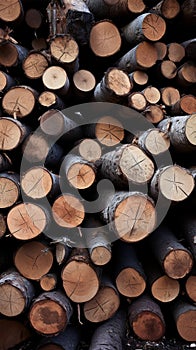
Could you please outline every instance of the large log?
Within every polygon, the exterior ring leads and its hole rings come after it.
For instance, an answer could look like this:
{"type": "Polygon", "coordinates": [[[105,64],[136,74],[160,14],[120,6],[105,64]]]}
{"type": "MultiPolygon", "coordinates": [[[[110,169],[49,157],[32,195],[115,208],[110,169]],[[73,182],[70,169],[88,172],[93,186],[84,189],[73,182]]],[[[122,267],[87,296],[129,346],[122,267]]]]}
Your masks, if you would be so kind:
{"type": "Polygon", "coordinates": [[[52,212],[54,219],[59,226],[63,227],[72,228],[80,225],[84,219],[85,213],[84,207],[80,199],[79,199],[75,196],[71,194],[63,194],[58,197],[54,202],[52,208],[52,212]]]}
{"type": "Polygon", "coordinates": [[[28,135],[30,131],[28,127],[23,124],[19,121],[9,117],[1,117],[0,120],[0,147],[1,151],[9,151],[14,149],[20,145],[25,139],[28,135]]]}
{"type": "Polygon", "coordinates": [[[169,149],[170,143],[170,141],[168,135],[162,132],[159,129],[155,128],[154,129],[150,129],[144,132],[140,135],[139,136],[137,142],[139,146],[140,147],[148,154],[151,156],[155,156],[165,152],[169,149]]]}
{"type": "Polygon", "coordinates": [[[8,319],[4,318],[6,319],[0,319],[0,348],[3,349],[10,349],[15,347],[20,344],[26,340],[30,339],[31,336],[31,332],[25,324],[18,320],[14,319],[8,319]]]}
{"type": "Polygon", "coordinates": [[[0,18],[1,20],[10,24],[11,22],[11,24],[15,22],[20,22],[23,17],[23,9],[22,2],[19,0],[9,0],[8,4],[3,1],[0,2],[0,18]]]}

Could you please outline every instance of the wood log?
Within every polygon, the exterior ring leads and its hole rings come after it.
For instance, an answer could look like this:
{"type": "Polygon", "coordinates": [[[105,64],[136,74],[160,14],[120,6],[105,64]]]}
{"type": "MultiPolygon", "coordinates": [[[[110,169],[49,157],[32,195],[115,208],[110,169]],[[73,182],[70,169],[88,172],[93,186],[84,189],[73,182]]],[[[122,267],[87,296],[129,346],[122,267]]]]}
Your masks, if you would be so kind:
{"type": "Polygon", "coordinates": [[[94,76],[91,72],[87,70],[81,69],[76,72],[73,77],[74,91],[74,92],[77,97],[78,98],[82,100],[82,101],[90,99],[93,97],[93,92],[95,88],[96,84],[96,81],[94,76]]]}
{"type": "Polygon", "coordinates": [[[152,200],[147,196],[142,193],[138,192],[116,192],[112,197],[107,198],[107,202],[105,208],[102,212],[102,217],[105,222],[109,225],[109,229],[113,232],[124,241],[129,242],[136,242],[142,240],[152,232],[155,225],[156,217],[154,205],[152,200]]]}
{"type": "Polygon", "coordinates": [[[21,65],[23,61],[26,57],[28,53],[28,50],[22,46],[9,42],[7,42],[0,47],[0,64],[5,67],[17,67],[21,65]]]}
{"type": "Polygon", "coordinates": [[[135,71],[129,74],[130,79],[132,82],[134,87],[136,85],[142,86],[147,84],[148,82],[149,77],[147,73],[143,71],[137,70],[135,70],[135,71]]]}
{"type": "MultiPolygon", "coordinates": [[[[0,147],[1,151],[9,151],[14,149],[20,145],[25,139],[28,135],[30,131],[28,127],[23,124],[19,121],[9,117],[1,117],[0,120],[0,147]]],[[[7,159],[9,163],[10,162],[8,157],[7,159]]]]}
{"type": "Polygon", "coordinates": [[[79,144],[77,148],[77,150],[80,156],[86,160],[90,162],[95,162],[101,158],[102,153],[102,149],[100,145],[97,141],[94,140],[89,138],[84,138],[79,144]]]}
{"type": "Polygon", "coordinates": [[[176,0],[162,0],[155,6],[149,11],[156,14],[157,14],[168,20],[171,20],[175,18],[180,12],[180,5],[178,1],[176,0]]]}
{"type": "Polygon", "coordinates": [[[123,69],[130,73],[138,69],[141,70],[146,70],[151,67],[154,66],[158,58],[158,55],[156,47],[151,43],[146,41],[143,41],[136,46],[125,54],[125,55],[120,58],[116,64],[119,68],[123,69]]]}
{"type": "Polygon", "coordinates": [[[187,294],[191,301],[194,301],[192,302],[196,303],[196,275],[191,274],[186,280],[185,285],[186,294],[187,294]]]}
{"type": "Polygon", "coordinates": [[[23,70],[27,78],[32,79],[37,79],[41,78],[44,72],[48,67],[49,66],[49,62],[47,56],[41,52],[37,51],[31,51],[33,52],[29,52],[26,58],[24,59],[22,67],[23,67],[23,70]]]}
{"type": "Polygon", "coordinates": [[[10,75],[9,75],[3,71],[0,71],[0,92],[5,92],[11,88],[12,86],[16,85],[16,80],[10,75]]]}
{"type": "MultiPolygon", "coordinates": [[[[180,222],[180,229],[184,236],[186,240],[187,241],[194,258],[196,259],[196,242],[195,233],[196,221],[193,213],[189,212],[191,213],[186,213],[186,218],[185,215],[182,216],[180,222]]],[[[193,172],[192,173],[193,175],[193,172]]]]}
{"type": "Polygon", "coordinates": [[[163,337],[165,330],[165,323],[163,315],[159,305],[155,302],[149,297],[145,295],[146,296],[141,296],[135,301],[130,305],[128,313],[129,317],[129,322],[135,334],[140,338],[144,340],[156,341],[163,337]]]}
{"type": "Polygon", "coordinates": [[[57,284],[57,278],[56,274],[52,273],[49,273],[41,277],[39,282],[40,284],[40,286],[44,292],[45,290],[46,292],[51,291],[55,289],[57,284]]]}
{"type": "Polygon", "coordinates": [[[116,285],[119,292],[123,295],[130,298],[134,298],[140,296],[144,291],[146,287],[146,277],[142,266],[139,260],[133,245],[128,244],[123,242],[118,242],[114,249],[114,261],[113,259],[114,266],[113,266],[116,285]]]}
{"type": "Polygon", "coordinates": [[[8,173],[0,173],[0,194],[1,192],[0,201],[0,208],[8,208],[15,204],[18,200],[20,195],[20,190],[19,175],[15,173],[11,172],[6,172],[8,173]]]}
{"type": "Polygon", "coordinates": [[[185,0],[182,5],[181,7],[182,17],[185,23],[189,26],[194,26],[195,24],[195,20],[194,20],[196,12],[196,9],[194,0],[189,0],[191,1],[185,0]]]}
{"type": "Polygon", "coordinates": [[[180,95],[179,90],[171,86],[169,86],[161,89],[161,97],[163,104],[167,106],[168,107],[170,107],[176,104],[180,99],[180,95]]]}
{"type": "Polygon", "coordinates": [[[165,111],[163,107],[164,106],[158,105],[149,105],[144,111],[143,113],[147,120],[152,123],[155,124],[159,123],[160,122],[164,119],[165,111]]]}
{"type": "MultiPolygon", "coordinates": [[[[0,172],[4,172],[5,171],[10,170],[10,169],[12,166],[12,162],[11,160],[6,153],[0,153],[0,172]]],[[[0,124],[1,126],[1,122],[0,124]]]]}
{"type": "Polygon", "coordinates": [[[52,337],[43,337],[43,339],[41,339],[39,346],[38,344],[38,349],[41,350],[77,350],[79,344],[80,338],[80,331],[76,327],[69,325],[68,325],[65,330],[60,333],[59,335],[52,337]]]}
{"type": "Polygon", "coordinates": [[[193,265],[193,258],[191,252],[180,243],[176,237],[168,227],[160,226],[155,230],[149,238],[152,249],[155,256],[157,260],[162,267],[166,274],[170,277],[174,279],[180,279],[186,276],[190,272],[193,265]]]}
{"type": "Polygon", "coordinates": [[[3,315],[11,317],[19,315],[27,309],[30,305],[34,296],[34,290],[33,286],[30,281],[23,277],[16,271],[8,271],[0,275],[0,311],[3,315]]]}
{"type": "Polygon", "coordinates": [[[144,132],[138,137],[138,141],[137,142],[140,148],[142,148],[146,153],[150,155],[155,156],[167,151],[168,150],[170,145],[170,141],[167,134],[163,133],[159,129],[155,128],[154,129],[150,129],[144,132]]]}
{"type": "Polygon", "coordinates": [[[7,227],[5,218],[3,214],[1,212],[0,215],[0,239],[5,235],[7,227]]]}
{"type": "Polygon", "coordinates": [[[22,2],[19,0],[11,0],[7,3],[6,3],[3,1],[1,1],[0,6],[0,17],[1,21],[7,22],[7,23],[11,24],[14,22],[20,22],[23,17],[23,9],[22,2]]]}
{"type": "Polygon", "coordinates": [[[116,118],[114,118],[109,116],[106,116],[102,117],[96,121],[95,130],[95,136],[99,143],[105,146],[109,147],[114,146],[120,144],[123,139],[124,139],[125,133],[124,128],[121,122],[116,118]]]}
{"type": "Polygon", "coordinates": [[[191,60],[195,60],[196,58],[196,39],[194,39],[196,38],[192,39],[182,42],[181,45],[185,48],[186,56],[187,57],[191,60]]]}
{"type": "Polygon", "coordinates": [[[159,89],[153,86],[148,86],[142,91],[148,103],[153,104],[157,104],[159,102],[161,95],[159,89]]]}
{"type": "Polygon", "coordinates": [[[62,67],[58,66],[51,66],[45,70],[42,76],[42,80],[44,85],[46,88],[47,89],[52,91],[63,96],[65,96],[68,92],[70,85],[69,79],[66,72],[62,67]]]}
{"type": "Polygon", "coordinates": [[[102,160],[101,171],[103,177],[109,179],[116,185],[120,187],[128,185],[128,181],[137,184],[144,184],[148,182],[152,177],[154,173],[154,165],[150,158],[136,145],[127,144],[118,147],[115,151],[108,152],[102,156],[102,160]],[[142,168],[139,164],[143,163],[142,168]]]}
{"type": "Polygon", "coordinates": [[[100,83],[97,85],[94,91],[94,97],[95,101],[100,102],[107,102],[118,103],[122,101],[130,92],[132,88],[132,84],[129,78],[128,74],[121,69],[117,68],[112,68],[108,69],[100,83]]]}
{"type": "Polygon", "coordinates": [[[163,42],[157,41],[159,42],[155,42],[154,45],[157,51],[158,56],[157,60],[160,61],[164,60],[167,54],[167,45],[163,42]]]}
{"type": "Polygon", "coordinates": [[[52,109],[56,109],[61,110],[65,108],[65,104],[63,100],[53,92],[49,91],[44,91],[39,95],[38,100],[39,104],[46,110],[46,113],[50,108],[52,109]]]}
{"type": "Polygon", "coordinates": [[[177,301],[173,307],[173,315],[177,330],[180,336],[187,341],[192,342],[190,341],[195,341],[195,329],[196,311],[196,307],[195,305],[184,302],[179,301],[178,303],[177,301]]]}
{"type": "Polygon", "coordinates": [[[188,152],[194,150],[194,145],[195,147],[196,143],[194,136],[196,130],[195,129],[196,114],[191,115],[175,117],[171,119],[166,119],[162,121],[158,124],[158,128],[159,128],[164,132],[168,131],[169,135],[170,141],[172,145],[176,151],[184,152],[188,152]]]}
{"type": "Polygon", "coordinates": [[[24,19],[28,27],[29,27],[36,30],[40,28],[42,24],[43,18],[42,12],[35,8],[29,8],[25,13],[25,17],[24,19]]]}
{"type": "Polygon", "coordinates": [[[171,110],[171,114],[176,116],[185,115],[189,114],[190,115],[194,113],[195,113],[196,109],[196,98],[194,95],[188,94],[190,95],[185,95],[180,98],[172,107],[171,110]]]}
{"type": "Polygon", "coordinates": [[[122,350],[124,349],[123,338],[124,340],[125,330],[125,313],[123,310],[119,310],[110,320],[108,320],[98,327],[95,331],[91,340],[91,344],[90,345],[89,350],[100,350],[98,349],[107,350],[111,350],[115,349],[122,350]]]}
{"type": "Polygon", "coordinates": [[[47,245],[37,241],[32,241],[23,244],[16,252],[14,259],[14,263],[17,269],[21,275],[28,279],[33,280],[39,280],[44,275],[48,273],[52,266],[53,262],[53,255],[51,251],[47,246],[47,245]]]}
{"type": "Polygon", "coordinates": [[[170,80],[176,77],[177,73],[177,68],[176,64],[172,61],[168,60],[163,60],[157,68],[157,72],[156,72],[162,79],[166,79],[170,80]]]}
{"type": "Polygon", "coordinates": [[[79,303],[86,302],[92,299],[97,293],[99,289],[99,277],[95,269],[90,260],[87,249],[83,248],[77,248],[72,251],[71,256],[66,264],[62,270],[61,276],[63,283],[63,287],[68,297],[74,302],[79,303]],[[90,286],[85,282],[91,281],[90,286]]]}
{"type": "Polygon", "coordinates": [[[31,338],[31,332],[24,323],[15,319],[8,319],[4,318],[6,319],[0,319],[0,347],[3,349],[10,349],[15,347],[23,342],[31,338]]]}
{"type": "Polygon", "coordinates": [[[195,83],[196,83],[196,66],[195,62],[191,61],[187,61],[178,69],[177,76],[177,82],[180,86],[184,87],[188,87],[195,83]]]}
{"type": "Polygon", "coordinates": [[[182,60],[185,56],[185,50],[184,48],[181,44],[177,43],[173,43],[175,42],[168,44],[167,49],[168,47],[168,53],[167,53],[169,60],[174,61],[172,62],[178,63],[182,61],[182,60]]]}
{"type": "Polygon", "coordinates": [[[141,93],[143,92],[132,92],[128,97],[128,106],[135,109],[135,110],[140,111],[144,111],[146,109],[147,103],[146,97],[141,93]]]}
{"type": "Polygon", "coordinates": [[[72,314],[72,307],[68,299],[62,292],[58,291],[53,291],[51,292],[46,292],[39,295],[34,301],[31,307],[29,314],[29,319],[32,326],[36,331],[43,335],[49,336],[50,335],[57,335],[66,328],[72,314]]]}
{"type": "Polygon", "coordinates": [[[120,300],[119,295],[117,290],[108,276],[104,275],[101,280],[99,290],[95,296],[95,297],[88,301],[84,304],[84,314],[86,319],[91,322],[96,323],[105,321],[109,319],[114,316],[120,305],[120,300]]]}
{"type": "Polygon", "coordinates": [[[71,194],[63,194],[58,197],[54,202],[52,208],[52,213],[55,221],[59,226],[63,227],[72,228],[80,225],[84,219],[85,213],[84,207],[81,201],[75,196],[71,194]]]}
{"type": "Polygon", "coordinates": [[[128,43],[132,44],[136,44],[144,40],[157,41],[161,39],[164,35],[166,30],[166,24],[163,18],[155,14],[149,13],[144,13],[136,18],[122,29],[123,36],[124,36],[128,43]]]}
{"type": "Polygon", "coordinates": [[[55,257],[58,264],[59,265],[60,265],[65,262],[68,258],[70,254],[71,248],[69,246],[62,242],[58,242],[56,245],[55,250],[55,257]]]}

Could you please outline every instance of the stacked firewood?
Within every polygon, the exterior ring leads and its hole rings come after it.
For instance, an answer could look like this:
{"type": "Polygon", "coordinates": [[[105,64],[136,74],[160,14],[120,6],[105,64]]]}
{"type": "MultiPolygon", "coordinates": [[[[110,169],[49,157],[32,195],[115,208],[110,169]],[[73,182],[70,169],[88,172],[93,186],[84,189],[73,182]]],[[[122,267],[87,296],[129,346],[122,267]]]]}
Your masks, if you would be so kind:
{"type": "Polygon", "coordinates": [[[154,341],[162,338],[171,329],[186,341],[196,341],[196,234],[195,194],[196,168],[196,101],[195,94],[196,72],[196,40],[193,36],[195,25],[195,2],[191,0],[112,0],[33,0],[0,0],[0,195],[0,350],[17,349],[76,350],[80,342],[86,339],[90,350],[124,349],[127,328],[141,339],[154,341]]]}

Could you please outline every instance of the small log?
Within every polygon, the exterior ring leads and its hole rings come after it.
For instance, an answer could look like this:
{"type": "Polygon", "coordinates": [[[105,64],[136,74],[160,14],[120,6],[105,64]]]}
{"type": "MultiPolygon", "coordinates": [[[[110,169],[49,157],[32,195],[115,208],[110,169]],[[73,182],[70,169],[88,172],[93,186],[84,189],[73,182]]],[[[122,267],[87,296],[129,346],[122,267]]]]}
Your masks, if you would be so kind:
{"type": "Polygon", "coordinates": [[[62,67],[58,66],[51,66],[44,71],[42,78],[43,83],[46,88],[46,89],[51,90],[56,93],[61,95],[64,96],[68,93],[69,87],[70,86],[69,79],[66,72],[62,67]]]}
{"type": "Polygon", "coordinates": [[[158,56],[157,60],[160,61],[164,60],[167,54],[167,45],[163,42],[157,41],[159,42],[155,42],[154,45],[157,51],[158,56]]]}
{"type": "Polygon", "coordinates": [[[100,102],[107,102],[118,103],[122,101],[130,92],[132,88],[132,84],[129,78],[128,74],[121,69],[117,68],[112,68],[108,69],[100,83],[97,85],[94,91],[94,97],[95,101],[100,102]]]}
{"type": "Polygon", "coordinates": [[[67,73],[71,73],[71,74],[75,72],[79,69],[79,48],[77,43],[70,35],[66,34],[59,36],[57,36],[51,40],[50,45],[50,50],[51,56],[55,63],[59,64],[63,66],[67,73]]]}
{"type": "Polygon", "coordinates": [[[176,0],[162,0],[155,6],[149,11],[156,14],[157,14],[168,20],[171,20],[175,18],[180,12],[180,5],[178,1],[176,0]]]}
{"type": "Polygon", "coordinates": [[[124,139],[125,133],[124,128],[120,121],[118,119],[108,116],[104,116],[99,119],[96,123],[95,128],[95,136],[99,143],[105,146],[109,147],[117,145],[124,139]]]}
{"type": "Polygon", "coordinates": [[[9,151],[14,149],[20,145],[25,139],[28,136],[29,132],[29,128],[23,124],[19,121],[9,117],[1,117],[0,120],[0,149],[3,151],[9,151]]]}
{"type": "Polygon", "coordinates": [[[80,339],[80,332],[77,328],[70,325],[68,325],[65,330],[58,335],[53,337],[45,337],[41,340],[37,350],[77,350],[78,348],[79,343],[80,339]]]}
{"type": "Polygon", "coordinates": [[[91,344],[90,345],[89,350],[111,350],[115,349],[122,350],[124,349],[124,339],[126,330],[125,313],[123,310],[119,310],[110,320],[108,320],[98,327],[95,331],[91,340],[91,344]]]}
{"type": "Polygon", "coordinates": [[[124,56],[120,58],[116,64],[119,68],[123,69],[130,73],[138,69],[141,70],[146,70],[151,67],[154,66],[157,60],[158,56],[157,50],[155,46],[151,43],[146,41],[143,41],[136,46],[125,54],[124,56]]]}
{"type": "Polygon", "coordinates": [[[0,208],[8,208],[15,204],[18,200],[20,195],[20,188],[19,175],[15,173],[11,172],[6,172],[8,173],[0,173],[0,194],[1,192],[0,201],[0,208]]]}
{"type": "Polygon", "coordinates": [[[189,342],[194,342],[195,340],[195,332],[196,312],[196,307],[195,305],[184,302],[178,301],[173,307],[173,315],[177,330],[180,336],[185,340],[189,342]]]}
{"type": "Polygon", "coordinates": [[[163,60],[158,67],[157,72],[157,74],[159,74],[161,78],[167,79],[169,80],[175,78],[177,74],[177,67],[175,63],[169,60],[163,60]]]}
{"type": "Polygon", "coordinates": [[[55,249],[55,253],[56,263],[57,261],[58,265],[60,265],[67,260],[69,255],[70,255],[70,252],[71,248],[69,246],[62,242],[58,242],[56,245],[55,249]]]}
{"type": "Polygon", "coordinates": [[[159,305],[155,302],[148,296],[145,295],[140,297],[130,305],[128,313],[129,321],[130,325],[137,336],[143,340],[156,341],[163,337],[165,330],[165,323],[164,318],[159,305]]]}
{"type": "Polygon", "coordinates": [[[160,105],[149,105],[144,111],[143,113],[147,120],[152,123],[155,124],[156,124],[160,122],[164,119],[165,112],[162,106],[160,105]]]}
{"type": "Polygon", "coordinates": [[[57,278],[56,274],[52,273],[49,273],[41,277],[39,282],[40,284],[40,288],[41,286],[42,290],[47,292],[50,291],[54,290],[57,284],[57,278]]]}
{"type": "Polygon", "coordinates": [[[139,147],[143,149],[146,153],[150,155],[155,156],[167,151],[169,149],[170,145],[170,141],[168,135],[162,132],[159,129],[155,128],[154,129],[150,129],[142,133],[138,138],[138,143],[139,147]]]}
{"type": "Polygon", "coordinates": [[[9,317],[13,317],[21,314],[24,310],[28,308],[34,296],[34,290],[33,286],[30,281],[23,277],[16,271],[7,271],[0,276],[0,310],[1,314],[9,317]]]}
{"type": "Polygon", "coordinates": [[[37,79],[41,78],[45,70],[48,68],[49,64],[48,59],[44,53],[37,51],[31,51],[24,60],[23,63],[23,70],[27,78],[32,79],[37,79]]]}
{"type": "Polygon", "coordinates": [[[135,110],[140,111],[144,111],[146,109],[147,103],[146,97],[141,93],[143,92],[132,92],[128,97],[128,106],[135,109],[135,110]]]}
{"type": "Polygon", "coordinates": [[[186,293],[191,300],[192,301],[195,303],[196,303],[196,275],[191,274],[187,279],[185,285],[185,287],[186,293]]]}
{"type": "Polygon", "coordinates": [[[35,8],[29,8],[25,13],[25,18],[24,18],[27,25],[29,27],[36,30],[40,28],[42,24],[43,20],[43,17],[42,12],[35,8]]]}
{"type": "Polygon", "coordinates": [[[71,194],[63,194],[58,197],[54,202],[52,208],[52,212],[54,219],[59,226],[64,227],[71,228],[76,227],[80,225],[84,219],[85,213],[84,207],[82,203],[78,198],[71,194]]]}
{"type": "Polygon", "coordinates": [[[196,12],[195,1],[193,0],[185,0],[182,5],[181,8],[182,18],[184,21],[188,26],[194,26],[195,24],[195,18],[196,12]]]}
{"type": "Polygon", "coordinates": [[[56,109],[61,110],[65,108],[65,104],[63,100],[53,92],[49,91],[44,91],[39,95],[38,100],[39,104],[45,109],[48,111],[48,109],[56,109]]]}
{"type": "Polygon", "coordinates": [[[104,178],[109,178],[112,182],[118,186],[124,186],[128,184],[128,181],[138,184],[146,184],[152,177],[154,173],[154,165],[150,158],[138,147],[135,145],[128,144],[120,146],[116,150],[107,153],[102,156],[102,161],[101,172],[104,178]],[[143,163],[141,168],[140,164],[143,163]]]}
{"type": "Polygon", "coordinates": [[[29,318],[31,325],[35,330],[41,334],[46,336],[53,335],[57,335],[64,330],[69,322],[70,318],[72,315],[72,307],[69,301],[65,295],[61,292],[57,291],[50,292],[46,292],[39,295],[34,301],[31,307],[29,314],[29,318]]]}
{"type": "Polygon", "coordinates": [[[173,42],[173,43],[168,44],[167,49],[168,47],[168,53],[167,53],[169,60],[174,61],[172,62],[179,63],[185,56],[185,50],[183,46],[181,44],[173,42]]]}
{"type": "Polygon", "coordinates": [[[83,101],[85,100],[83,99],[91,99],[92,96],[93,98],[93,92],[95,88],[96,84],[96,81],[94,76],[91,72],[87,70],[81,69],[76,72],[73,77],[74,91],[75,95],[80,99],[83,101]]]}
{"type": "Polygon", "coordinates": [[[193,264],[193,258],[191,252],[180,243],[178,241],[174,234],[168,228],[163,226],[159,226],[159,228],[154,231],[150,237],[150,243],[154,254],[157,260],[162,267],[166,274],[170,277],[174,279],[180,279],[184,277],[191,271],[193,264]]]}
{"type": "Polygon", "coordinates": [[[94,54],[99,57],[109,57],[113,55],[119,51],[121,46],[121,37],[118,28],[112,22],[107,20],[103,20],[94,24],[91,30],[90,35],[90,47],[94,54]]]}
{"type": "MultiPolygon", "coordinates": [[[[11,160],[6,153],[0,153],[0,172],[4,172],[5,171],[10,170],[10,169],[12,166],[12,162],[11,160]]],[[[0,123],[0,128],[1,126],[1,121],[0,123]]]]}
{"type": "Polygon", "coordinates": [[[14,117],[21,118],[23,118],[31,114],[31,113],[35,107],[38,94],[35,90],[28,86],[26,86],[18,85],[13,87],[8,91],[7,91],[3,97],[2,102],[2,106],[6,113],[14,117]]]}
{"type": "Polygon", "coordinates": [[[158,198],[159,194],[163,195],[167,199],[178,202],[186,199],[190,195],[194,188],[194,179],[191,173],[186,169],[177,165],[173,165],[160,168],[156,171],[151,181],[150,189],[152,197],[156,199],[158,198]]]}
{"type": "Polygon", "coordinates": [[[5,235],[7,228],[6,221],[4,216],[1,212],[0,214],[0,238],[1,238],[5,235]]]}
{"type": "Polygon", "coordinates": [[[132,82],[134,87],[136,85],[142,86],[147,84],[149,78],[147,73],[143,71],[137,70],[135,70],[135,71],[129,74],[130,79],[132,82]]]}
{"type": "Polygon", "coordinates": [[[7,216],[7,224],[11,235],[20,240],[28,240],[36,237],[40,234],[45,230],[46,230],[49,224],[50,220],[49,213],[44,208],[37,204],[29,203],[21,203],[13,207],[9,212],[7,216]]]}
{"type": "Polygon", "coordinates": [[[159,128],[164,132],[168,132],[169,134],[170,141],[175,150],[182,152],[188,152],[194,150],[194,146],[196,145],[196,140],[194,136],[194,135],[196,131],[195,127],[196,123],[196,114],[191,115],[175,117],[174,117],[170,119],[169,118],[162,121],[158,124],[158,128],[159,128]]]}
{"type": "Polygon", "coordinates": [[[116,285],[119,292],[123,295],[130,298],[134,298],[140,296],[144,291],[146,287],[146,277],[142,266],[137,256],[133,245],[128,244],[123,242],[118,242],[116,247],[114,247],[114,268],[113,266],[114,272],[116,285]]]}
{"type": "Polygon", "coordinates": [[[170,107],[176,104],[180,99],[180,95],[179,90],[173,87],[167,86],[169,87],[162,88],[161,91],[161,97],[163,104],[169,107],[170,107]]]}
{"type": "Polygon", "coordinates": [[[19,45],[11,43],[12,42],[7,42],[0,47],[0,65],[4,66],[5,67],[17,67],[21,65],[23,61],[26,57],[28,53],[28,50],[25,48],[19,45]]]}
{"type": "Polygon", "coordinates": [[[11,0],[7,3],[6,3],[2,1],[0,5],[0,19],[5,22],[13,24],[12,22],[19,22],[23,17],[23,9],[22,2],[19,0],[11,0]]]}
{"type": "Polygon", "coordinates": [[[114,316],[120,305],[120,300],[119,295],[117,290],[110,279],[106,276],[104,274],[100,283],[100,286],[99,290],[95,296],[95,297],[88,301],[84,304],[84,315],[87,320],[94,323],[102,322],[107,320],[114,316]]]}
{"type": "Polygon", "coordinates": [[[8,319],[4,318],[6,319],[0,319],[0,348],[3,349],[10,349],[15,347],[19,344],[27,340],[31,337],[31,333],[30,331],[24,323],[14,319],[8,319]]]}
{"type": "Polygon", "coordinates": [[[153,104],[157,104],[159,101],[161,96],[160,92],[157,87],[152,86],[148,86],[142,91],[148,103],[153,104]]]}
{"type": "Polygon", "coordinates": [[[105,208],[102,212],[102,217],[105,222],[109,225],[109,229],[113,232],[115,232],[118,238],[120,237],[123,241],[130,242],[135,242],[139,241],[143,239],[150,234],[153,230],[155,225],[156,217],[154,205],[153,201],[146,195],[142,193],[138,192],[118,192],[111,197],[107,198],[107,202],[105,208]]]}
{"type": "Polygon", "coordinates": [[[166,24],[163,18],[155,14],[149,13],[144,13],[136,18],[122,29],[122,32],[124,36],[128,43],[132,44],[136,44],[144,40],[157,41],[161,39],[164,35],[166,30],[166,24]]]}
{"type": "Polygon", "coordinates": [[[188,94],[190,95],[185,95],[180,98],[172,107],[171,110],[171,114],[178,116],[183,115],[185,115],[189,114],[190,115],[196,112],[196,98],[194,95],[188,94]]]}
{"type": "Polygon", "coordinates": [[[66,264],[62,270],[61,276],[63,283],[63,287],[68,297],[74,302],[79,303],[86,302],[90,300],[97,294],[99,287],[99,278],[97,273],[93,265],[91,264],[87,249],[82,248],[82,249],[77,248],[72,251],[71,256],[66,264]],[[90,285],[86,282],[90,280],[90,285]]]}
{"type": "Polygon", "coordinates": [[[101,147],[98,142],[92,139],[88,138],[84,139],[79,143],[79,144],[77,148],[79,155],[86,160],[90,162],[94,162],[100,159],[102,154],[102,150],[101,147]]]}
{"type": "Polygon", "coordinates": [[[0,71],[0,92],[5,92],[9,90],[12,86],[16,85],[16,80],[10,75],[9,75],[3,71],[0,71]]]}
{"type": "Polygon", "coordinates": [[[37,241],[32,241],[23,244],[16,252],[14,259],[14,263],[17,269],[21,275],[28,279],[33,280],[39,280],[44,275],[48,273],[52,266],[53,262],[53,255],[47,245],[37,241]]]}
{"type": "Polygon", "coordinates": [[[22,175],[21,182],[21,187],[25,194],[29,197],[35,199],[43,198],[47,196],[48,195],[51,197],[57,196],[60,192],[59,176],[55,174],[54,174],[47,169],[43,167],[39,166],[36,166],[29,169],[22,175]]]}
{"type": "Polygon", "coordinates": [[[178,69],[177,76],[177,82],[180,86],[184,87],[188,87],[196,83],[196,66],[195,62],[191,61],[187,61],[178,69]]]}
{"type": "Polygon", "coordinates": [[[191,60],[196,60],[196,38],[192,39],[191,39],[181,43],[181,45],[185,48],[186,56],[187,57],[191,60]]]}

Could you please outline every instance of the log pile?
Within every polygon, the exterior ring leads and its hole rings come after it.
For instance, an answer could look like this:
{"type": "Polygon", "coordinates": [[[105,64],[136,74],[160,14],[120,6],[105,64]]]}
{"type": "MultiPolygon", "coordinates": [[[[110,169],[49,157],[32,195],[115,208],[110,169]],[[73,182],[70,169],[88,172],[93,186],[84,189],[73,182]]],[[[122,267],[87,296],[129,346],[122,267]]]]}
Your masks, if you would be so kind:
{"type": "Polygon", "coordinates": [[[156,341],[167,335],[171,322],[175,335],[190,343],[196,341],[196,216],[195,212],[196,150],[196,101],[195,94],[196,72],[196,40],[193,36],[196,10],[194,0],[114,0],[39,0],[33,1],[19,0],[0,1],[0,244],[0,349],[76,350],[85,338],[90,350],[125,349],[125,335],[128,327],[131,333],[143,340],[156,341]],[[83,336],[87,329],[88,337],[83,336]]]}

